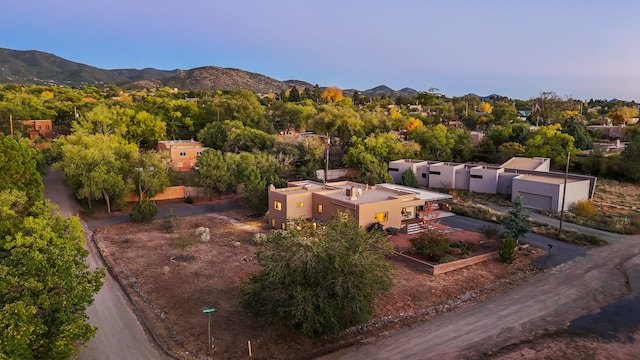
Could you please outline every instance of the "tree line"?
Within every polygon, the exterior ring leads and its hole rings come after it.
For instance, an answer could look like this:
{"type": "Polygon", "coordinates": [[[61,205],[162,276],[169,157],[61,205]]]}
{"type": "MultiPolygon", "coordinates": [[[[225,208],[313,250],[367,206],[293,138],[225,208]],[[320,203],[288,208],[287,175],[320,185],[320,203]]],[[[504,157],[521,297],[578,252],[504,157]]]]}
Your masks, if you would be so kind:
{"type": "MultiPolygon", "coordinates": [[[[7,134],[10,114],[16,121],[16,132],[20,132],[19,119],[52,119],[62,137],[44,153],[46,161],[58,160],[67,182],[76,189],[76,195],[90,208],[93,201],[104,201],[109,209],[121,209],[125,194],[132,191],[149,197],[178,180],[166,165],[167,159],[153,152],[158,141],[166,139],[197,139],[213,151],[202,155],[193,184],[206,187],[211,195],[237,191],[238,185],[243,184],[245,193],[261,194],[269,183],[282,184],[293,178],[316,178],[316,170],[323,169],[328,145],[330,168],[355,167],[362,171],[362,181],[371,184],[388,180],[387,161],[402,158],[463,162],[499,163],[513,156],[540,156],[552,158],[552,165],[560,169],[568,153],[576,155],[583,150],[592,150],[594,141],[604,141],[602,133],[587,131],[587,124],[631,124],[637,116],[637,104],[623,102],[583,101],[560,97],[552,92],[543,92],[537,98],[522,100],[500,97],[480,98],[476,96],[446,97],[434,89],[409,97],[385,97],[367,98],[355,91],[349,98],[338,88],[291,89],[278,94],[258,95],[246,90],[230,91],[182,91],[168,88],[137,90],[90,86],[71,88],[59,87],[4,85],[0,87],[0,129],[7,134]],[[485,137],[477,146],[473,146],[471,130],[483,131],[485,137]],[[316,136],[294,137],[286,134],[312,131],[316,136]]],[[[638,164],[630,150],[614,157],[595,149],[590,155],[579,160],[572,155],[572,171],[638,181],[638,164]]],[[[635,124],[626,128],[630,149],[635,147],[635,124]]],[[[265,208],[266,203],[247,200],[247,205],[257,211],[265,208]]]]}

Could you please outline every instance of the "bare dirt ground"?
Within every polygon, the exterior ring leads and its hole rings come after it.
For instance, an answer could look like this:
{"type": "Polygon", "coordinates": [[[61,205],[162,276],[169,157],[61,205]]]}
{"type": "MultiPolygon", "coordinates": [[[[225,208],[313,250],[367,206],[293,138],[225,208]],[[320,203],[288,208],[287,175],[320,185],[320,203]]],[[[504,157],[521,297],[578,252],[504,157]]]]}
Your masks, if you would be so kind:
{"type": "MultiPolygon", "coordinates": [[[[594,336],[578,336],[566,334],[542,337],[528,343],[506,348],[499,352],[486,356],[491,359],[510,360],[537,359],[553,360],[576,359],[615,359],[632,360],[640,358],[640,343],[627,339],[620,341],[605,340],[594,336]]],[[[637,330],[632,338],[640,339],[640,330],[637,330]]]]}
{"type": "MultiPolygon", "coordinates": [[[[255,247],[252,242],[254,232],[241,228],[227,219],[210,214],[181,218],[175,231],[169,233],[163,230],[163,219],[144,225],[130,223],[96,229],[94,239],[114,277],[120,282],[159,344],[178,359],[201,359],[212,358],[239,359],[248,357],[248,342],[251,342],[252,354],[255,359],[308,359],[330,352],[371,336],[427,319],[461,305],[480,301],[501,291],[519,284],[537,272],[529,266],[531,260],[546,255],[544,251],[533,249],[526,250],[514,264],[506,265],[494,260],[434,277],[396,261],[396,283],[393,289],[378,298],[373,321],[362,327],[348,330],[337,336],[318,339],[308,339],[281,329],[274,329],[245,315],[238,304],[239,288],[243,280],[260,268],[255,259],[255,247]],[[183,251],[171,240],[181,236],[195,238],[194,232],[200,226],[209,227],[212,237],[207,243],[198,242],[183,251]],[[211,307],[217,308],[211,315],[211,325],[214,349],[208,349],[208,316],[201,311],[211,307]]],[[[244,213],[236,211],[220,214],[254,226],[264,226],[259,220],[248,221],[244,213]]],[[[453,240],[467,239],[480,234],[463,231],[456,231],[449,234],[453,240]]]]}

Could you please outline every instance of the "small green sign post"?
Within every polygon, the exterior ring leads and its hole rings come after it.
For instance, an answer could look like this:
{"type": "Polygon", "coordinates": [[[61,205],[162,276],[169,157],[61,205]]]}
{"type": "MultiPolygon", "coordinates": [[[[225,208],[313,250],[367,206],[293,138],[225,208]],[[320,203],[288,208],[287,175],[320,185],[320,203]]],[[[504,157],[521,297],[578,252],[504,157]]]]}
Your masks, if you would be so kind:
{"type": "Polygon", "coordinates": [[[202,310],[202,313],[207,313],[209,317],[208,318],[208,338],[209,348],[210,350],[212,346],[211,343],[211,313],[215,312],[217,310],[214,308],[210,308],[202,310]]]}

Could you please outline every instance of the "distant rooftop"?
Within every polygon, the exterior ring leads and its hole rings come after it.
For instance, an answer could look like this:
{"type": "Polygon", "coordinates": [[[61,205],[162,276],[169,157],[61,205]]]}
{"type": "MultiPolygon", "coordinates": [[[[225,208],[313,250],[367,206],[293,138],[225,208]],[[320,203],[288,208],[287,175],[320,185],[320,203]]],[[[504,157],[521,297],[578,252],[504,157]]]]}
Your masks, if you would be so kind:
{"type": "Polygon", "coordinates": [[[514,157],[499,166],[505,168],[525,170],[536,170],[541,165],[549,159],[543,158],[532,158],[518,157],[514,157]]]}

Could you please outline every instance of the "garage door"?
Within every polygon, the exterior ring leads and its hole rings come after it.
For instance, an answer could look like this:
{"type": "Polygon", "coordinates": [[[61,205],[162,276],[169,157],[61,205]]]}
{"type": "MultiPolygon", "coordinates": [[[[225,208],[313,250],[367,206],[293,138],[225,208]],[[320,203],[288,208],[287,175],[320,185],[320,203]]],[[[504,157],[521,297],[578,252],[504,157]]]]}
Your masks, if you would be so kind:
{"type": "Polygon", "coordinates": [[[536,194],[525,192],[519,192],[522,198],[522,202],[524,206],[536,209],[545,210],[552,210],[552,197],[544,195],[536,194]]]}

